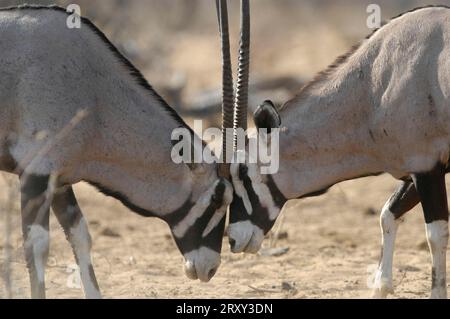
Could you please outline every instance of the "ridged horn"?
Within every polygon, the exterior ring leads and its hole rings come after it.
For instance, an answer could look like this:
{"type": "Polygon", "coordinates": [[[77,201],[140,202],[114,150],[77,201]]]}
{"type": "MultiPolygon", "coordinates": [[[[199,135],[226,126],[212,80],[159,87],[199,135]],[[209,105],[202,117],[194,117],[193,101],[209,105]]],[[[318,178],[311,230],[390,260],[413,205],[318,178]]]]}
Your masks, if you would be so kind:
{"type": "Polygon", "coordinates": [[[219,29],[221,37],[222,53],[222,132],[223,139],[222,150],[223,163],[219,164],[219,176],[229,178],[230,173],[229,170],[229,159],[226,154],[233,154],[233,134],[231,129],[234,128],[234,95],[232,69],[230,50],[228,19],[227,0],[216,0],[216,4],[219,23],[219,29]],[[227,131],[232,134],[227,134],[227,131]]]}
{"type": "Polygon", "coordinates": [[[241,34],[240,38],[239,61],[237,85],[235,105],[234,122],[234,129],[239,128],[247,129],[247,117],[248,99],[249,83],[250,61],[250,9],[249,0],[241,0],[241,34]]]}

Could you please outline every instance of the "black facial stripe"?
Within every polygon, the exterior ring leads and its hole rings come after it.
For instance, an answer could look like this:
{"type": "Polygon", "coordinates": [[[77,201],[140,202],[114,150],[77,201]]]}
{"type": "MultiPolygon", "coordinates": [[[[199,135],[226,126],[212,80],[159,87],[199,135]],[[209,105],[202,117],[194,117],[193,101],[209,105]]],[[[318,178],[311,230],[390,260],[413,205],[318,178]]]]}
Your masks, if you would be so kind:
{"type": "MultiPolygon", "coordinates": [[[[267,179],[266,184],[269,189],[271,195],[274,202],[277,207],[281,209],[287,201],[286,197],[283,195],[275,183],[271,175],[267,175],[267,179]]],[[[247,167],[241,165],[240,169],[239,170],[239,179],[244,180],[245,178],[249,178],[248,176],[247,167]]],[[[251,183],[251,178],[250,181],[250,185],[252,188],[251,183]]],[[[244,185],[245,187],[245,183],[244,181],[244,185]]]]}
{"type": "Polygon", "coordinates": [[[207,236],[203,238],[202,235],[203,232],[216,210],[215,205],[211,203],[200,218],[196,220],[195,224],[190,227],[182,238],[176,238],[175,236],[175,241],[179,249],[182,253],[187,253],[201,247],[207,247],[219,253],[220,253],[221,249],[221,245],[225,223],[225,215],[221,221],[207,236]]]}
{"type": "MultiPolygon", "coordinates": [[[[225,183],[219,182],[215,189],[214,193],[211,197],[211,201],[201,217],[197,219],[195,223],[190,227],[182,238],[175,238],[176,243],[180,251],[184,253],[187,253],[201,247],[207,247],[219,253],[221,252],[223,234],[225,226],[225,215],[215,228],[205,237],[201,237],[208,224],[218,208],[219,208],[223,205],[223,201],[226,188],[225,183]],[[212,200],[214,196],[215,200],[212,200]]],[[[179,215],[183,215],[180,221],[186,216],[190,209],[189,210],[179,215]]],[[[177,224],[171,224],[173,227],[177,224]]]]}
{"type": "Polygon", "coordinates": [[[246,178],[244,177],[248,177],[247,172],[248,174],[248,170],[247,166],[240,164],[239,166],[238,175],[239,179],[243,181],[246,178]]]}
{"type": "Polygon", "coordinates": [[[275,183],[271,175],[267,175],[267,182],[266,184],[268,187],[274,202],[277,207],[281,209],[284,206],[287,201],[286,197],[283,195],[275,183]]]}
{"type": "MultiPolygon", "coordinates": [[[[163,218],[170,226],[175,227],[178,223],[182,221],[184,217],[188,214],[191,208],[196,204],[189,199],[178,209],[163,218]]],[[[217,208],[221,207],[223,205],[223,201],[226,187],[223,182],[219,182],[215,189],[214,193],[211,197],[210,200],[212,204],[218,205],[217,208]]]]}
{"type": "Polygon", "coordinates": [[[191,201],[191,197],[189,197],[189,199],[179,208],[166,216],[163,217],[163,219],[169,226],[174,227],[180,222],[181,222],[195,204],[195,203],[191,201]]]}
{"type": "MultiPolygon", "coordinates": [[[[221,252],[222,246],[222,242],[224,234],[225,228],[226,215],[225,213],[221,220],[213,230],[205,237],[201,239],[201,246],[207,247],[215,251],[220,254],[221,252]]],[[[202,235],[203,231],[199,233],[202,235]]],[[[209,223],[209,218],[208,221],[209,223]]]]}
{"type": "MultiPolygon", "coordinates": [[[[269,217],[269,213],[268,209],[262,206],[260,200],[253,187],[252,182],[245,169],[239,169],[239,178],[243,181],[244,187],[246,191],[253,209],[252,215],[250,217],[251,222],[255,225],[259,227],[266,233],[270,230],[273,225],[275,221],[271,221],[269,217]]],[[[244,167],[246,166],[240,165],[244,167]]]]}
{"type": "Polygon", "coordinates": [[[225,191],[226,188],[224,183],[222,182],[218,182],[220,183],[216,186],[214,194],[211,197],[211,203],[216,205],[216,208],[220,208],[223,204],[223,202],[225,191]]]}
{"type": "Polygon", "coordinates": [[[245,208],[243,201],[241,197],[235,193],[234,194],[233,200],[230,207],[230,211],[233,212],[229,217],[230,219],[230,223],[234,223],[247,220],[249,219],[249,216],[245,208]]]}

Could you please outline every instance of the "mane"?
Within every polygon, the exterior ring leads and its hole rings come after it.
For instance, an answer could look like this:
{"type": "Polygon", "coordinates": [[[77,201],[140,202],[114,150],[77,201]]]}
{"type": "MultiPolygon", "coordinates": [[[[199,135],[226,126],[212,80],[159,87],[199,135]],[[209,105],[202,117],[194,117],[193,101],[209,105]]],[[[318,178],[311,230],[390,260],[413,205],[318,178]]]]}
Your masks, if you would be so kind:
{"type": "Polygon", "coordinates": [[[429,5],[425,6],[417,7],[393,17],[388,22],[384,21],[381,27],[375,29],[367,36],[361,41],[357,44],[353,45],[349,51],[344,54],[340,56],[330,65],[324,70],[316,74],[313,79],[306,84],[302,87],[297,95],[292,99],[285,103],[280,107],[279,111],[281,111],[291,104],[290,102],[294,100],[298,101],[312,88],[316,85],[326,80],[333,74],[343,65],[347,62],[354,53],[357,52],[360,47],[380,30],[382,29],[391,22],[409,13],[428,8],[443,8],[450,9],[450,6],[442,5],[429,5]]]}
{"type": "MultiPolygon", "coordinates": [[[[169,114],[180,126],[189,129],[192,133],[192,130],[184,121],[176,111],[171,107],[168,104],[153,88],[148,82],[142,74],[120,51],[95,24],[85,17],[81,16],[80,18],[83,24],[96,34],[114,56],[118,59],[120,63],[126,67],[130,75],[135,79],[136,83],[148,91],[159,101],[162,106],[169,114]]],[[[0,8],[0,12],[4,11],[25,10],[51,10],[63,13],[69,16],[71,13],[67,12],[65,9],[56,5],[45,6],[37,5],[32,5],[24,4],[26,5],[13,6],[2,8],[0,8]]]]}

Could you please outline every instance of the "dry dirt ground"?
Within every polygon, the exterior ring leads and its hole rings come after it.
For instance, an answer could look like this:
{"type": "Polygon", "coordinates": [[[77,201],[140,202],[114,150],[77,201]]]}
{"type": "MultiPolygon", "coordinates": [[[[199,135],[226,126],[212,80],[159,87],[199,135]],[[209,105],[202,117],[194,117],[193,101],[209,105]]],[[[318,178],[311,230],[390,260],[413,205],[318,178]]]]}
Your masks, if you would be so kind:
{"type": "MultiPolygon", "coordinates": [[[[378,213],[385,201],[398,183],[389,176],[381,176],[342,183],[334,187],[325,195],[321,197],[290,202],[274,229],[282,237],[274,241],[274,236],[265,240],[264,247],[290,248],[287,253],[279,257],[256,255],[236,255],[231,253],[224,237],[222,266],[211,282],[207,284],[188,280],[184,275],[182,269],[183,258],[177,249],[166,225],[156,219],[145,219],[130,212],[114,199],[107,198],[88,185],[76,185],[76,193],[85,215],[88,219],[93,240],[93,255],[95,267],[102,292],[106,298],[368,298],[370,294],[367,282],[378,261],[380,248],[378,213]]],[[[420,207],[409,213],[400,228],[395,255],[394,270],[395,298],[428,298],[431,283],[429,254],[426,246],[422,214],[420,207]]],[[[60,227],[52,215],[51,226],[51,249],[47,274],[47,293],[49,298],[83,298],[83,292],[78,286],[72,269],[74,262],[69,246],[60,227]]],[[[20,221],[19,213],[13,215],[13,275],[14,297],[28,298],[29,294],[29,285],[21,249],[20,221]]],[[[3,244],[0,251],[3,257],[3,244]]]]}

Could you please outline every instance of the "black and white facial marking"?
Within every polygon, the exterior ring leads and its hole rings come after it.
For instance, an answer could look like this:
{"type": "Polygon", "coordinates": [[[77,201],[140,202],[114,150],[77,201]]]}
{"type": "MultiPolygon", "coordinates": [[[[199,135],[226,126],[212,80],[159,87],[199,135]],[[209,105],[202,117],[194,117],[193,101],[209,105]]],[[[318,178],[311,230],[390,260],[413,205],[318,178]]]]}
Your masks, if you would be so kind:
{"type": "MultiPolygon", "coordinates": [[[[228,229],[228,233],[231,249],[234,253],[244,252],[255,253],[259,250],[265,235],[273,226],[282,208],[287,200],[275,183],[270,175],[262,175],[258,164],[232,164],[230,170],[234,191],[233,200],[230,207],[230,224],[228,229]]],[[[269,135],[272,128],[278,128],[281,123],[280,117],[273,103],[269,101],[265,101],[254,113],[254,121],[257,129],[266,128],[269,135]]]]}
{"type": "Polygon", "coordinates": [[[220,255],[225,224],[225,218],[227,209],[232,199],[233,194],[231,185],[226,179],[219,179],[205,192],[204,192],[196,202],[185,205],[184,209],[180,210],[166,218],[174,236],[176,244],[186,259],[185,270],[186,275],[191,279],[199,279],[205,282],[209,281],[215,274],[220,264],[220,255]]]}
{"type": "Polygon", "coordinates": [[[273,226],[280,212],[287,200],[280,191],[270,175],[260,175],[258,166],[254,164],[247,165],[243,164],[232,164],[231,169],[231,174],[235,192],[230,208],[230,224],[228,229],[228,233],[231,249],[234,253],[244,252],[255,253],[259,250],[265,235],[273,226]]]}

